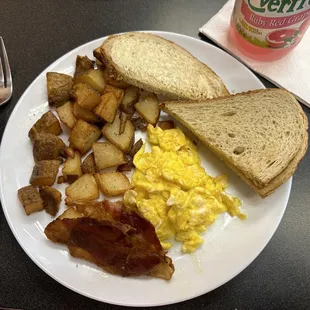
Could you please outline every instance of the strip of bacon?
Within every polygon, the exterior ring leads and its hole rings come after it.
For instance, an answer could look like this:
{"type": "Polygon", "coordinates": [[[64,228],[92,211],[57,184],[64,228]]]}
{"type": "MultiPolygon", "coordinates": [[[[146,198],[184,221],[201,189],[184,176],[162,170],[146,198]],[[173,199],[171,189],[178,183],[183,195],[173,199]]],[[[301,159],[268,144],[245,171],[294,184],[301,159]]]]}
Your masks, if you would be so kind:
{"type": "Polygon", "coordinates": [[[93,203],[88,206],[79,206],[78,209],[84,211],[84,217],[56,219],[46,227],[45,232],[47,238],[54,242],[58,242],[67,244],[71,255],[91,261],[109,272],[123,276],[149,275],[169,280],[174,272],[174,267],[171,259],[166,256],[156,235],[153,225],[133,211],[125,212],[121,202],[113,203],[105,201],[93,203]]]}

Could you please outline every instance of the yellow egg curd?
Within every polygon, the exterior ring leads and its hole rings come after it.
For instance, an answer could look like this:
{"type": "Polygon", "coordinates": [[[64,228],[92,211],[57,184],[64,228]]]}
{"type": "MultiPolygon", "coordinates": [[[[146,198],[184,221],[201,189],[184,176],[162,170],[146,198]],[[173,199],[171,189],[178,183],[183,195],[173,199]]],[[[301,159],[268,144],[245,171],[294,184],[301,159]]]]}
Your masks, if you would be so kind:
{"type": "Polygon", "coordinates": [[[147,139],[151,148],[151,152],[146,152],[146,144],[140,149],[134,157],[134,164],[136,168],[132,178],[133,189],[126,192],[124,196],[124,202],[127,207],[133,208],[154,225],[158,237],[164,249],[168,250],[172,245],[173,239],[183,243],[182,251],[186,253],[193,253],[203,242],[203,238],[199,235],[206,230],[208,226],[212,224],[220,213],[227,212],[232,216],[236,216],[243,220],[247,218],[240,210],[240,200],[225,193],[228,184],[226,176],[212,177],[207,174],[201,165],[200,158],[194,144],[178,128],[166,130],[148,125],[147,132],[147,139]]]}

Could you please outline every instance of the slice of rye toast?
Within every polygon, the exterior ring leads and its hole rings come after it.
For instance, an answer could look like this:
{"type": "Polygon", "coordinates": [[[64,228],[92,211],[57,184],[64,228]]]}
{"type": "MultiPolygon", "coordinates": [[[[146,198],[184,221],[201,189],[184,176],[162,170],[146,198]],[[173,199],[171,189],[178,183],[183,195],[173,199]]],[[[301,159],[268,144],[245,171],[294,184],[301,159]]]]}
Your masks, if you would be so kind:
{"type": "Polygon", "coordinates": [[[219,76],[215,73],[205,64],[201,62],[186,50],[175,43],[158,36],[148,33],[131,32],[123,34],[110,36],[100,47],[101,56],[111,75],[118,80],[122,80],[130,84],[148,91],[166,96],[172,99],[189,99],[194,100],[201,99],[215,98],[220,96],[229,95],[229,93],[219,76]]]}
{"type": "Polygon", "coordinates": [[[266,197],[293,175],[308,146],[308,123],[307,118],[296,99],[287,91],[279,89],[262,89],[211,100],[199,101],[171,101],[161,103],[161,109],[180,122],[192,132],[261,196],[266,197]]]}

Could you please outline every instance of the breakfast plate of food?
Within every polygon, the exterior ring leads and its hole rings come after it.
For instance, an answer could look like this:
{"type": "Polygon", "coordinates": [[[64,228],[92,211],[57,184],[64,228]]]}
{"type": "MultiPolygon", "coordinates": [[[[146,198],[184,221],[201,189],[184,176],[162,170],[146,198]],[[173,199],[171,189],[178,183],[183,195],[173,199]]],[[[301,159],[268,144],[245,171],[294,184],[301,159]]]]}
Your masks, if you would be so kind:
{"type": "Polygon", "coordinates": [[[127,306],[156,306],[180,302],[208,292],[226,283],[247,267],[267,245],[280,222],[287,205],[294,172],[307,149],[307,121],[298,103],[289,92],[277,89],[266,89],[250,70],[225,52],[205,42],[179,34],[153,31],[124,33],[103,38],[85,44],[71,51],[53,63],[36,78],[17,103],[4,132],[0,153],[0,178],[1,200],[5,216],[16,239],[27,254],[43,271],[63,285],[81,294],[100,301],[127,306]]]}

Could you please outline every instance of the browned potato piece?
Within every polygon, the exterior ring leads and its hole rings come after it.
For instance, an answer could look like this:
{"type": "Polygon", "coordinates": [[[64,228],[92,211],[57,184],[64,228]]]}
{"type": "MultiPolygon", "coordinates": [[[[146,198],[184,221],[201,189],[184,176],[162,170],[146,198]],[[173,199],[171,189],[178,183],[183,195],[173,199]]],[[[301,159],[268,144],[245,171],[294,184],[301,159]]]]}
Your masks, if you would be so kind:
{"type": "MultiPolygon", "coordinates": [[[[105,210],[106,203],[105,199],[100,201],[95,200],[91,201],[85,203],[85,202],[76,201],[74,205],[77,211],[81,213],[86,217],[90,217],[96,219],[100,221],[105,220],[109,220],[109,221],[113,220],[113,217],[105,210]]],[[[116,205],[122,206],[122,202],[118,201],[117,203],[116,201],[116,205]]]]}
{"type": "Polygon", "coordinates": [[[101,69],[103,71],[105,69],[104,60],[101,53],[101,49],[100,47],[98,48],[94,50],[93,49],[93,54],[96,59],[95,61],[97,66],[97,68],[101,69]]]}
{"type": "Polygon", "coordinates": [[[125,113],[121,111],[120,114],[120,121],[119,134],[122,134],[124,132],[126,123],[127,123],[128,115],[125,113]]]}
{"type": "Polygon", "coordinates": [[[99,93],[86,84],[82,83],[79,83],[75,85],[74,86],[71,93],[77,104],[81,107],[89,110],[93,110],[100,102],[101,101],[101,97],[99,93]]]}
{"type": "Polygon", "coordinates": [[[159,127],[163,130],[167,130],[175,128],[175,125],[173,121],[171,120],[166,120],[164,121],[159,121],[158,123],[158,127],[159,127]]]}
{"type": "Polygon", "coordinates": [[[83,217],[83,214],[79,212],[73,207],[70,207],[62,213],[58,218],[59,219],[63,219],[67,218],[72,219],[83,217]]]}
{"type": "Polygon", "coordinates": [[[103,71],[105,69],[105,65],[103,64],[104,63],[99,60],[97,58],[95,61],[97,68],[103,71]]]}
{"type": "Polygon", "coordinates": [[[69,129],[71,129],[75,126],[76,120],[76,118],[73,112],[73,104],[69,101],[57,108],[56,109],[58,115],[62,123],[66,125],[69,129]]]}
{"type": "Polygon", "coordinates": [[[48,101],[50,105],[54,105],[57,107],[63,104],[69,100],[71,91],[73,86],[73,79],[71,76],[64,74],[53,72],[48,72],[46,73],[47,83],[47,87],[48,101]]]}
{"type": "Polygon", "coordinates": [[[39,191],[40,195],[43,201],[43,205],[46,212],[51,215],[55,216],[59,210],[59,208],[61,201],[61,193],[56,189],[49,186],[44,186],[39,189],[39,191]]]}
{"type": "Polygon", "coordinates": [[[50,111],[49,111],[45,113],[44,113],[38,121],[33,125],[28,134],[28,137],[32,140],[34,140],[37,135],[38,134],[44,132],[44,133],[48,133],[56,135],[62,134],[62,130],[59,122],[56,116],[50,111]]]}
{"type": "Polygon", "coordinates": [[[124,90],[120,88],[113,86],[107,84],[104,90],[104,93],[111,92],[113,92],[115,95],[117,99],[117,106],[118,108],[121,103],[124,96],[124,90]]]}
{"type": "Polygon", "coordinates": [[[135,155],[140,149],[143,145],[143,142],[141,138],[134,144],[134,145],[130,151],[129,155],[132,159],[135,155]]]}
{"type": "Polygon", "coordinates": [[[75,148],[73,149],[79,150],[82,155],[86,154],[91,148],[93,143],[97,141],[101,135],[100,131],[97,127],[93,126],[82,120],[78,120],[75,126],[72,130],[69,139],[70,143],[70,147],[75,148]]]}
{"type": "Polygon", "coordinates": [[[68,241],[70,233],[66,227],[63,221],[59,220],[56,219],[48,224],[45,228],[44,231],[45,234],[48,239],[54,242],[60,242],[65,244],[68,241]]]}
{"type": "Polygon", "coordinates": [[[108,92],[101,96],[101,102],[94,110],[95,114],[97,115],[107,122],[112,123],[115,117],[118,105],[116,96],[114,92],[108,92]]]}
{"type": "Polygon", "coordinates": [[[24,208],[26,214],[29,215],[34,212],[43,210],[43,201],[38,192],[35,186],[30,185],[19,189],[18,192],[18,197],[22,204],[24,208]]]}
{"type": "Polygon", "coordinates": [[[96,48],[94,51],[93,49],[93,53],[94,57],[102,63],[104,63],[104,60],[101,53],[101,48],[100,47],[96,48]]]}
{"type": "Polygon", "coordinates": [[[110,142],[114,144],[122,150],[123,152],[128,153],[130,150],[133,144],[134,140],[134,128],[130,120],[127,119],[124,130],[123,134],[119,134],[120,128],[120,115],[117,115],[114,120],[111,124],[107,123],[102,129],[102,133],[110,142]]]}
{"type": "Polygon", "coordinates": [[[77,180],[81,175],[82,177],[81,161],[81,157],[79,153],[77,152],[74,153],[74,158],[69,157],[65,160],[64,165],[62,171],[64,177],[66,181],[70,184],[77,180]]]}
{"type": "Polygon", "coordinates": [[[133,86],[131,86],[127,88],[126,87],[125,92],[120,106],[122,110],[123,111],[129,114],[133,114],[135,110],[134,108],[134,104],[139,100],[140,93],[138,88],[133,86]]]}
{"type": "Polygon", "coordinates": [[[92,145],[92,146],[94,153],[94,157],[97,169],[99,170],[104,169],[109,167],[118,166],[127,162],[126,161],[124,154],[114,145],[108,142],[97,142],[92,145]]]}
{"type": "Polygon", "coordinates": [[[74,77],[76,77],[76,76],[84,73],[90,70],[90,69],[94,69],[93,61],[86,56],[82,56],[78,55],[76,59],[76,63],[74,77]]]}
{"type": "Polygon", "coordinates": [[[160,113],[159,104],[157,97],[154,95],[149,95],[142,100],[136,103],[135,106],[136,111],[149,123],[153,125],[155,125],[157,122],[159,118],[160,113]]]}
{"type": "Polygon", "coordinates": [[[92,152],[85,158],[82,164],[82,170],[83,174],[90,173],[95,173],[96,171],[96,166],[94,157],[94,153],[92,152]]]}
{"type": "Polygon", "coordinates": [[[99,197],[99,193],[98,186],[96,182],[95,177],[91,174],[85,174],[82,176],[73,183],[66,188],[65,192],[69,199],[70,200],[87,201],[96,199],[99,197]]]}
{"type": "Polygon", "coordinates": [[[61,177],[60,175],[57,179],[57,184],[61,184],[66,182],[65,177],[61,175],[61,177]]]}
{"type": "Polygon", "coordinates": [[[122,172],[131,171],[134,166],[132,161],[130,159],[130,161],[122,165],[118,166],[116,171],[118,172],[122,172]]]}
{"type": "Polygon", "coordinates": [[[131,120],[133,125],[136,131],[137,130],[142,130],[140,131],[145,132],[147,129],[147,125],[148,125],[146,121],[139,116],[139,117],[132,118],[131,120]]]}
{"type": "Polygon", "coordinates": [[[60,156],[65,147],[65,145],[63,141],[58,137],[52,134],[46,133],[41,133],[36,136],[36,137],[34,141],[33,148],[33,156],[35,161],[47,160],[58,159],[60,156]]]}
{"type": "Polygon", "coordinates": [[[92,123],[96,123],[100,121],[100,118],[95,114],[91,111],[87,109],[81,107],[76,103],[74,103],[73,108],[73,112],[74,116],[78,119],[81,119],[87,122],[92,123]]]}
{"type": "MultiPolygon", "coordinates": [[[[103,70],[103,75],[105,80],[107,84],[120,88],[124,89],[130,86],[129,84],[124,81],[120,80],[117,80],[113,78],[107,68],[105,68],[104,72],[103,70]]],[[[103,63],[105,62],[103,61],[102,61],[103,63]]]]}
{"type": "Polygon", "coordinates": [[[92,69],[75,77],[75,83],[84,83],[91,87],[94,90],[100,93],[101,94],[103,94],[105,86],[106,86],[106,82],[103,76],[103,71],[99,69],[92,69]]]}
{"type": "Polygon", "coordinates": [[[61,156],[65,158],[69,157],[74,158],[75,154],[73,149],[69,147],[65,146],[65,147],[61,152],[61,156]]]}
{"type": "Polygon", "coordinates": [[[109,196],[115,196],[123,194],[128,190],[132,188],[132,187],[129,180],[126,175],[120,172],[113,172],[109,173],[97,173],[95,176],[99,186],[104,195],[109,196]]]}
{"type": "Polygon", "coordinates": [[[58,171],[59,167],[61,163],[59,160],[42,160],[38,162],[34,166],[30,180],[30,184],[36,186],[50,186],[54,184],[58,171]]]}

